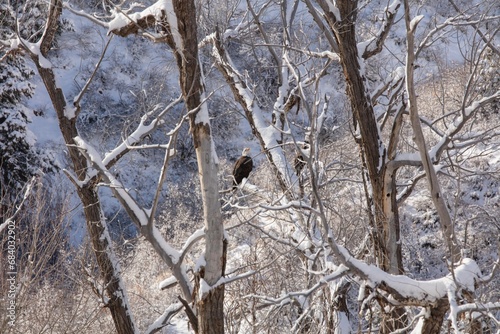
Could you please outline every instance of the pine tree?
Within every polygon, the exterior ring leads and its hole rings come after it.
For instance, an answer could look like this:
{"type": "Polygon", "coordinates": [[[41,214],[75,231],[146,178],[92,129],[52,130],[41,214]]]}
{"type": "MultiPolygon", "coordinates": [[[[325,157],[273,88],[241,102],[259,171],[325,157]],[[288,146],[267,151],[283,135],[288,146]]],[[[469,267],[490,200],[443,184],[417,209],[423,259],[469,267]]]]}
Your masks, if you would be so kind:
{"type": "Polygon", "coordinates": [[[16,190],[24,184],[32,175],[36,174],[38,160],[36,152],[34,148],[35,138],[33,134],[28,128],[28,124],[30,120],[29,114],[30,110],[22,103],[22,100],[32,96],[34,87],[26,80],[34,73],[24,65],[22,61],[9,59],[8,61],[0,64],[0,168],[1,178],[0,182],[3,199],[8,189],[12,190],[16,190]]]}
{"type": "MultiPolygon", "coordinates": [[[[15,199],[24,185],[31,177],[54,168],[45,153],[35,147],[36,139],[33,133],[29,130],[28,125],[31,121],[32,110],[27,107],[25,103],[27,99],[33,96],[35,87],[29,80],[34,74],[33,70],[28,67],[25,59],[11,55],[5,57],[1,54],[3,60],[0,64],[0,222],[8,207],[15,203],[15,199]]],[[[7,5],[0,5],[1,24],[0,31],[0,39],[7,40],[14,34],[15,21],[13,8],[7,5]]]]}

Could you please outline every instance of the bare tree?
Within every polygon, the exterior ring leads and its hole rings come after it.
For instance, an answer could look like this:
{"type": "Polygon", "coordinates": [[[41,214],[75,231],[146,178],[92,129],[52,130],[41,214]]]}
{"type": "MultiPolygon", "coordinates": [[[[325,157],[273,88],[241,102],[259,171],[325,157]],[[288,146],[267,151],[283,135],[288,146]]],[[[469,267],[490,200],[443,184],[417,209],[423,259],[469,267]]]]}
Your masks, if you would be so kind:
{"type": "MultiPolygon", "coordinates": [[[[332,32],[326,39],[331,45],[332,53],[313,53],[304,49],[303,54],[322,57],[342,66],[346,84],[346,91],[353,117],[355,139],[359,145],[361,158],[366,171],[364,175],[371,241],[377,266],[390,273],[400,274],[404,273],[401,245],[399,209],[404,200],[410,196],[417,183],[426,177],[431,187],[432,196],[448,251],[452,271],[461,258],[458,242],[453,231],[453,223],[444,198],[439,189],[436,166],[445,154],[454,155],[449,144],[465,137],[460,132],[481,108],[499,99],[497,90],[485,96],[465,101],[459,118],[444,131],[438,130],[434,123],[419,116],[414,91],[413,67],[418,56],[430,45],[438,33],[455,25],[467,25],[472,23],[470,17],[461,13],[430,30],[422,39],[415,52],[408,46],[405,73],[402,67],[393,69],[391,75],[383,80],[376,89],[371,90],[366,69],[369,62],[383,50],[385,41],[395,22],[401,3],[396,0],[381,11],[383,19],[372,39],[362,42],[358,41],[357,29],[358,1],[316,1],[321,9],[322,19],[315,15],[320,10],[310,2],[306,2],[316,21],[321,21],[321,27],[328,26],[332,32]],[[402,132],[408,110],[418,152],[401,153],[404,141],[402,132]],[[400,170],[410,167],[423,168],[425,173],[418,172],[401,188],[400,170]],[[421,125],[429,126],[438,137],[430,147],[426,147],[421,125]],[[377,104],[383,95],[383,107],[377,104]]],[[[282,58],[276,55],[276,46],[280,42],[271,41],[262,22],[258,22],[270,4],[266,3],[257,9],[248,1],[249,10],[262,38],[262,48],[269,48],[269,58],[274,60],[280,79],[274,87],[277,97],[272,119],[264,122],[265,117],[257,96],[245,69],[235,65],[224,45],[224,37],[237,38],[238,33],[247,34],[252,24],[242,22],[237,25],[237,31],[233,29],[207,37],[205,41],[212,41],[215,62],[232,90],[236,101],[240,104],[253,131],[267,157],[273,171],[287,197],[292,200],[294,179],[283,150],[283,134],[291,130],[280,126],[281,117],[275,117],[276,110],[287,114],[294,98],[300,98],[301,107],[315,117],[310,118],[312,138],[317,139],[314,126],[321,117],[317,107],[321,100],[309,98],[310,92],[304,89],[311,83],[320,82],[312,76],[306,79],[289,58],[290,52],[296,50],[285,37],[281,46],[282,58]],[[289,86],[292,77],[295,85],[289,86]]],[[[405,310],[394,306],[384,298],[377,298],[382,308],[388,307],[391,311],[384,315],[382,332],[389,332],[407,327],[405,310]]],[[[308,164],[311,168],[310,179],[315,200],[311,206],[323,214],[322,199],[318,191],[321,177],[315,161],[317,145],[314,141],[310,144],[308,164]]],[[[435,321],[423,322],[432,331],[438,331],[449,305],[444,295],[436,307],[430,309],[435,321]]],[[[408,19],[408,34],[413,34],[418,22],[408,19]]],[[[299,205],[292,201],[287,208],[301,207],[303,211],[310,203],[299,205]]],[[[495,126],[480,135],[496,136],[495,126]]],[[[288,25],[283,24],[283,35],[287,37],[288,25]]],[[[412,36],[408,36],[407,43],[414,45],[412,36]]],[[[329,227],[324,225],[324,236],[328,235],[329,227]]],[[[473,74],[466,91],[472,88],[473,74]]],[[[294,17],[283,10],[283,17],[294,17]]],[[[487,37],[485,41],[486,49],[490,41],[487,37]]],[[[310,214],[317,217],[317,212],[310,214]]],[[[486,20],[494,19],[486,16],[486,20]]]]}
{"type": "MultiPolygon", "coordinates": [[[[68,174],[79,191],[90,188],[96,196],[97,185],[108,186],[173,275],[160,284],[161,288],[178,287],[180,294],[145,332],[158,332],[183,308],[194,330],[203,333],[250,331],[255,333],[289,328],[293,332],[352,332],[356,325],[363,331],[440,333],[447,313],[451,329],[461,332],[463,315],[478,311],[497,322],[490,311],[499,309],[499,302],[480,301],[476,287],[490,285],[498,266],[498,258],[489,275],[482,274],[477,262],[460,254],[461,240],[454,227],[461,228],[461,218],[454,214],[444,187],[444,176],[455,177],[461,155],[482,141],[495,141],[499,133],[495,123],[474,132],[477,116],[499,99],[498,86],[480,90],[480,63],[488,52],[496,53],[492,43],[496,31],[484,32],[478,21],[455,5],[456,16],[430,22],[425,31],[409,3],[396,1],[377,9],[380,20],[361,24],[359,16],[365,9],[356,1],[305,1],[306,12],[301,2],[247,1],[244,11],[234,3],[226,4],[227,13],[213,13],[213,6],[196,8],[194,1],[159,1],[146,8],[115,6],[106,20],[67,8],[108,30],[108,34],[125,37],[133,34],[169,45],[178,68],[180,97],[164,107],[145,110],[139,123],[109,152],[100,152],[72,123],[80,111],[79,102],[89,86],[90,78],[72,108],[66,105],[63,91],[57,87],[45,53],[23,39],[16,43],[30,53],[55,100],[64,130],[76,129],[65,135],[76,170],[68,174]],[[225,202],[227,231],[223,228],[218,186],[218,165],[208,113],[208,102],[217,92],[205,95],[215,86],[228,101],[227,91],[233,92],[232,107],[238,105],[267,161],[257,168],[254,180],[242,186],[225,202]],[[193,232],[177,249],[162,235],[156,223],[161,191],[175,150],[176,137],[184,121],[189,124],[196,154],[201,188],[204,228],[193,232]],[[442,97],[442,110],[426,110],[419,95],[418,62],[442,36],[466,26],[475,28],[474,38],[480,41],[468,58],[470,71],[464,71],[464,84],[451,106],[442,97]],[[450,272],[428,280],[411,278],[404,270],[403,246],[407,236],[400,236],[402,205],[416,190],[424,192],[423,179],[430,188],[431,211],[436,210],[450,272]],[[154,147],[164,149],[164,157],[150,208],[141,204],[111,170],[126,152],[154,147]],[[406,43],[403,56],[391,58],[384,54],[386,41],[400,24],[404,24],[406,43]],[[167,143],[150,145],[141,140],[162,126],[167,126],[167,143]],[[165,124],[165,115],[183,100],[183,118],[176,124],[165,124]],[[245,243],[231,245],[239,256],[226,258],[225,232],[245,243]],[[320,26],[314,42],[306,30],[313,21],[320,26]],[[198,48],[211,51],[212,58],[201,61],[198,48]],[[194,264],[188,259],[200,244],[202,250],[194,264]],[[200,38],[196,21],[200,18],[207,35],[200,38]],[[212,62],[218,71],[203,70],[200,64],[212,62]],[[332,123],[332,112],[348,111],[332,123]],[[363,42],[363,28],[372,36],[363,42]],[[205,8],[210,13],[199,13],[198,8],[205,8]],[[228,87],[219,88],[222,80],[228,87]]],[[[490,23],[496,18],[484,12],[481,18],[490,23]]],[[[479,328],[479,321],[471,321],[471,328],[479,328]]],[[[100,225],[106,226],[101,214],[100,225]]]]}
{"type": "MultiPolygon", "coordinates": [[[[32,59],[41,77],[50,96],[59,120],[59,125],[70,155],[73,166],[73,170],[76,174],[76,180],[84,181],[86,177],[87,161],[74,145],[74,138],[78,136],[78,131],[76,127],[76,119],[80,111],[77,99],[73,106],[68,105],[63,90],[58,86],[56,78],[50,62],[47,58],[53,44],[59,24],[59,20],[62,10],[62,1],[55,0],[50,2],[47,18],[43,34],[36,43],[30,42],[18,35],[14,38],[17,46],[25,51],[32,59]]],[[[106,304],[111,313],[118,332],[123,333],[135,333],[136,331],[133,319],[129,311],[123,284],[120,277],[119,269],[113,259],[114,255],[111,246],[111,240],[107,231],[105,219],[102,213],[100,203],[95,184],[89,183],[75,183],[76,187],[83,206],[87,223],[87,228],[92,241],[93,247],[101,273],[108,300],[106,304]]]]}
{"type": "MultiPolygon", "coordinates": [[[[224,285],[218,282],[224,273],[225,259],[225,244],[218,196],[217,159],[213,145],[207,108],[198,58],[198,51],[196,17],[196,9],[193,1],[175,1],[172,8],[158,8],[163,14],[158,17],[147,11],[143,11],[144,16],[140,17],[135,21],[130,19],[125,11],[121,11],[117,18],[124,18],[124,26],[114,26],[111,32],[122,37],[137,32],[139,28],[143,29],[160,25],[162,35],[152,39],[163,40],[172,48],[178,65],[180,86],[186,107],[186,117],[189,121],[197,157],[201,186],[205,227],[204,231],[197,231],[180,254],[172,253],[154,225],[154,216],[159,198],[159,193],[166,174],[167,167],[175,140],[171,140],[166,146],[165,160],[153,205],[150,211],[143,208],[123,189],[111,188],[140,230],[171,269],[183,292],[183,303],[195,331],[202,333],[221,333],[224,327],[223,316],[224,285]],[[186,275],[183,260],[191,245],[204,236],[206,248],[204,258],[205,264],[197,269],[196,287],[191,286],[186,275]],[[187,303],[193,301],[195,297],[197,318],[187,303]]],[[[96,152],[80,137],[74,136],[78,147],[96,169],[99,175],[109,184],[119,183],[109,172],[109,167],[115,159],[100,159],[96,152]]],[[[119,157],[126,152],[126,147],[138,142],[161,123],[161,118],[178,100],[167,108],[147,126],[143,122],[129,138],[109,156],[119,157]]],[[[156,327],[151,327],[148,331],[154,333],[168,322],[169,318],[165,315],[156,327]]],[[[179,123],[171,138],[175,138],[179,123]]],[[[108,23],[98,22],[107,27],[108,23]]],[[[149,38],[153,35],[143,34],[149,38]]],[[[155,3],[151,8],[160,5],[155,3]]]]}

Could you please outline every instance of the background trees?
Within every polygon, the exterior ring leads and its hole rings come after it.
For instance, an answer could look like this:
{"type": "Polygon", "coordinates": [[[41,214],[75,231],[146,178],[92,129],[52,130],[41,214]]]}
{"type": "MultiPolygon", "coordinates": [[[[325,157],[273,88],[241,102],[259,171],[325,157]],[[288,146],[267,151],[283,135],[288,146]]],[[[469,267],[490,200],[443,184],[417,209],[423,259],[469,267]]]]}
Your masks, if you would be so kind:
{"type": "Polygon", "coordinates": [[[494,117],[498,105],[497,30],[494,3],[469,4],[393,3],[340,1],[220,2],[201,3],[160,1],[144,7],[112,6],[87,8],[82,4],[69,4],[61,13],[75,28],[61,33],[60,51],[52,49],[60,3],[52,2],[43,34],[20,38],[11,30],[9,42],[4,48],[10,55],[17,45],[31,56],[52,97],[74,168],[68,173],[81,198],[98,266],[84,265],[99,297],[107,307],[110,296],[131,296],[113,305],[126,316],[136,320],[118,331],[167,331],[169,322],[199,326],[199,331],[220,331],[221,326],[204,328],[207,319],[224,319],[225,332],[349,332],[353,330],[439,332],[446,318],[454,331],[496,330],[498,322],[494,270],[498,261],[495,213],[497,200],[497,123],[494,117]],[[251,146],[257,166],[247,183],[232,193],[217,190],[231,188],[227,175],[243,146],[251,146]],[[75,75],[73,53],[64,51],[84,29],[93,38],[84,43],[94,57],[75,75]],[[62,86],[58,78],[75,78],[76,87],[62,86]],[[120,227],[132,221],[137,227],[120,236],[120,227]],[[110,199],[112,193],[124,210],[110,199]],[[297,170],[297,157],[305,164],[297,170]]]}

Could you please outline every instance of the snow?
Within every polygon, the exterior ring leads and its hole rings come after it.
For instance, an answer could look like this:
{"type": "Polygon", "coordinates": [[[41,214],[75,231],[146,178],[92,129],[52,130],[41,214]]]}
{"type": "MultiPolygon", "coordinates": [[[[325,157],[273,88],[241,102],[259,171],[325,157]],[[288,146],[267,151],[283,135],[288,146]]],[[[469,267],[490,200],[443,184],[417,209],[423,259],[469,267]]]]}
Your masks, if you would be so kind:
{"type": "Polygon", "coordinates": [[[72,119],[76,117],[76,108],[74,107],[66,106],[64,112],[65,117],[69,119],[72,119]]]}
{"type": "Polygon", "coordinates": [[[349,263],[349,267],[353,266],[361,271],[366,277],[366,283],[373,288],[376,288],[379,284],[384,283],[394,290],[404,298],[420,301],[426,301],[432,303],[446,296],[450,298],[458,291],[462,289],[471,292],[475,292],[475,284],[482,276],[479,268],[476,262],[472,259],[466,258],[454,269],[454,273],[446,276],[442,278],[425,281],[414,280],[404,275],[395,275],[389,274],[377,267],[365,263],[352,257],[345,248],[338,246],[339,250],[349,263]]]}
{"type": "Polygon", "coordinates": [[[406,73],[405,72],[405,67],[403,66],[398,66],[391,74],[391,75],[393,82],[396,82],[400,80],[401,79],[405,78],[406,73]]]}
{"type": "MultiPolygon", "coordinates": [[[[210,121],[208,109],[206,103],[202,103],[200,106],[195,118],[195,124],[210,124],[210,121]]],[[[205,99],[205,95],[203,92],[200,97],[203,102],[205,99]]]]}
{"type": "Polygon", "coordinates": [[[158,289],[162,290],[171,286],[177,283],[177,279],[173,276],[170,277],[162,281],[158,284],[158,289]]]}
{"type": "Polygon", "coordinates": [[[165,10],[167,15],[167,20],[169,24],[172,35],[175,43],[176,49],[176,51],[182,55],[182,51],[184,48],[183,44],[182,39],[179,33],[177,19],[173,6],[173,1],[167,0],[161,0],[157,3],[161,3],[165,10]]]}
{"type": "Polygon", "coordinates": [[[173,248],[170,244],[168,244],[157,227],[153,225],[152,228],[152,232],[153,236],[165,253],[171,258],[174,265],[178,263],[180,258],[180,252],[179,252],[173,248]]]}
{"type": "Polygon", "coordinates": [[[421,158],[419,152],[413,152],[411,153],[399,153],[395,155],[394,161],[421,161],[421,158]]]}
{"type": "Polygon", "coordinates": [[[330,1],[326,1],[328,5],[328,7],[330,11],[335,17],[336,21],[341,21],[340,11],[336,5],[336,0],[332,0],[330,1]]]}
{"type": "Polygon", "coordinates": [[[40,49],[40,45],[38,42],[37,44],[26,42],[28,41],[23,41],[23,44],[27,45],[29,50],[34,54],[37,56],[39,65],[44,68],[51,68],[52,66],[51,62],[42,55],[40,49]]]}
{"type": "Polygon", "coordinates": [[[109,186],[115,193],[122,200],[126,203],[129,209],[134,212],[135,215],[140,224],[144,226],[148,224],[149,218],[146,213],[136,202],[129,193],[115,177],[108,171],[96,149],[84,141],[81,137],[77,136],[74,140],[77,146],[88,154],[90,161],[94,163],[97,167],[108,179],[110,183],[109,186]]]}
{"type": "Polygon", "coordinates": [[[424,18],[424,15],[418,15],[411,20],[410,25],[410,31],[413,32],[415,31],[416,27],[420,21],[424,18]]]}
{"type": "Polygon", "coordinates": [[[188,237],[184,243],[184,245],[181,250],[180,253],[183,254],[188,251],[191,246],[192,246],[194,242],[201,238],[205,236],[205,229],[203,228],[201,228],[197,230],[192,234],[188,237]]]}
{"type": "Polygon", "coordinates": [[[475,261],[469,258],[464,258],[461,263],[454,271],[455,279],[457,284],[462,287],[466,290],[470,292],[475,292],[475,286],[477,279],[482,276],[481,271],[479,267],[475,261]]]}
{"type": "Polygon", "coordinates": [[[293,169],[291,167],[290,169],[286,158],[278,143],[279,131],[270,121],[266,121],[265,119],[263,110],[255,103],[253,93],[245,86],[241,80],[242,76],[238,71],[230,59],[229,55],[227,55],[227,64],[222,58],[215,49],[213,53],[220,63],[231,68],[229,75],[233,76],[234,84],[245,104],[244,107],[251,116],[256,129],[260,134],[266,150],[271,154],[273,162],[290,186],[296,186],[296,174],[288,172],[293,169]]]}
{"type": "Polygon", "coordinates": [[[165,14],[175,43],[176,51],[182,54],[183,46],[182,38],[179,33],[177,19],[173,6],[173,2],[170,0],[160,0],[140,12],[132,13],[124,13],[115,9],[113,11],[113,19],[107,23],[108,33],[109,34],[114,30],[118,30],[128,25],[131,21],[136,22],[141,19],[150,16],[154,16],[157,20],[161,20],[163,15],[165,14]]]}
{"type": "Polygon", "coordinates": [[[199,289],[198,294],[200,297],[200,299],[204,299],[207,296],[211,289],[210,285],[203,279],[200,279],[199,285],[199,289]]]}
{"type": "Polygon", "coordinates": [[[138,126],[126,139],[122,141],[123,142],[110,152],[106,153],[104,158],[102,162],[104,166],[105,166],[115,159],[129,147],[134,145],[144,136],[153,130],[157,124],[157,120],[151,122],[147,125],[144,123],[148,120],[147,114],[141,117],[140,123],[138,126]]]}
{"type": "Polygon", "coordinates": [[[161,328],[166,324],[164,323],[168,323],[168,319],[173,316],[180,311],[183,307],[182,303],[176,303],[169,306],[160,317],[157,318],[148,328],[145,333],[150,333],[159,328],[161,328]]]}
{"type": "MultiPolygon", "coordinates": [[[[417,280],[404,276],[390,275],[362,262],[356,262],[352,258],[348,259],[366,273],[367,279],[362,282],[374,288],[383,281],[402,294],[412,298],[423,298],[427,300],[434,300],[441,297],[449,298],[452,308],[450,319],[456,329],[458,326],[457,313],[480,307],[499,307],[493,303],[459,305],[460,301],[456,299],[461,289],[474,291],[476,280],[482,277],[478,264],[470,258],[464,259],[454,270],[454,274],[428,280],[417,280]]],[[[262,133],[266,148],[270,150],[273,157],[286,176],[288,163],[276,141],[279,134],[269,122],[269,110],[261,109],[257,104],[251,90],[244,86],[244,76],[239,73],[235,80],[241,80],[237,87],[255,118],[257,129],[262,133]]],[[[40,81],[35,96],[29,103],[44,111],[45,117],[33,117],[33,122],[30,126],[37,138],[39,144],[53,145],[61,142],[60,130],[48,96],[44,95],[43,86],[40,81]]],[[[153,122],[149,122],[145,115],[135,130],[125,138],[118,141],[118,146],[112,149],[101,158],[96,150],[82,141],[79,146],[88,152],[93,162],[102,168],[117,157],[140,138],[154,129],[153,122]]],[[[204,256],[190,258],[190,251],[193,244],[204,235],[203,229],[197,230],[186,238],[180,252],[169,244],[155,227],[154,237],[161,242],[161,247],[177,263],[186,255],[186,262],[181,271],[188,283],[191,277],[187,274],[194,268],[204,265],[204,256]]],[[[40,55],[39,60],[41,66],[57,68],[57,77],[66,93],[70,93],[74,78],[78,77],[80,57],[63,51],[63,58],[71,55],[71,60],[65,65],[70,70],[64,71],[56,59],[47,60],[40,55]]],[[[182,46],[180,36],[176,30],[177,24],[171,1],[159,1],[141,12],[130,14],[135,21],[142,15],[159,15],[159,9],[166,9],[177,46],[182,46]]],[[[228,268],[237,269],[244,263],[244,258],[253,251],[255,245],[236,244],[229,254],[228,268]]],[[[292,236],[299,241],[296,251],[308,252],[312,248],[318,246],[322,241],[307,236],[310,231],[296,229],[285,236],[292,236]]],[[[433,158],[444,144],[448,135],[457,129],[463,119],[458,119],[448,128],[442,140],[435,141],[430,153],[433,158]]],[[[163,331],[179,333],[185,333],[189,331],[186,320],[179,316],[163,331]]],[[[413,218],[417,217],[415,201],[425,202],[425,195],[417,195],[407,202],[409,205],[401,209],[401,213],[413,218]]],[[[305,298],[312,290],[299,290],[294,295],[285,293],[279,303],[285,303],[292,300],[291,296],[296,296],[302,306],[314,299],[305,298]]],[[[473,102],[462,111],[466,118],[479,109],[485,101],[498,98],[499,92],[492,96],[473,102]]],[[[138,206],[130,196],[126,204],[134,208],[135,215],[142,216],[141,221],[147,223],[151,212],[138,206]]],[[[115,12],[115,18],[109,23],[108,30],[118,29],[131,21],[122,14],[115,12]]],[[[442,53],[443,61],[449,60],[452,56],[458,59],[460,54],[458,46],[460,37],[457,37],[457,42],[447,45],[448,54],[442,53]]],[[[396,157],[395,161],[421,161],[418,153],[399,152],[396,157]]],[[[287,202],[273,208],[289,211],[298,208],[309,210],[301,202],[287,202]]],[[[127,194],[122,183],[108,175],[111,185],[120,196],[127,199],[127,194]]],[[[388,64],[388,72],[394,82],[404,77],[404,68],[395,66],[390,69],[388,64]]],[[[250,271],[245,274],[222,278],[217,284],[228,284],[234,281],[255,274],[250,271]]],[[[327,89],[322,81],[318,91],[336,92],[338,99],[343,98],[342,90],[333,85],[327,89]]],[[[173,304],[157,319],[149,327],[157,326],[178,304],[173,304]]],[[[412,332],[418,333],[427,309],[423,309],[416,317],[418,321],[412,332]]],[[[153,285],[160,288],[177,282],[176,277],[170,277],[153,285]]],[[[333,271],[333,274],[321,276],[318,280],[321,284],[333,280],[339,272],[333,271]]],[[[341,316],[337,330],[349,330],[347,318],[341,316]]],[[[128,97],[120,95],[119,91],[109,91],[108,94],[127,103],[128,97]]],[[[266,190],[246,182],[242,187],[257,191],[263,194],[266,190]]],[[[197,115],[197,122],[208,123],[208,111],[197,115]]],[[[226,31],[225,36],[233,35],[237,38],[237,33],[243,26],[243,20],[236,29],[226,31]]],[[[412,20],[411,29],[416,29],[416,25],[424,19],[424,15],[419,15],[412,20]]],[[[75,109],[68,106],[64,115],[69,118],[75,118],[75,109]]],[[[333,0],[330,5],[330,9],[339,19],[339,12],[333,0]]],[[[387,50],[399,52],[391,39],[387,44],[387,50]]],[[[365,291],[362,286],[359,290],[359,298],[361,302],[370,296],[364,295],[365,291]]],[[[438,277],[439,269],[431,268],[427,276],[438,277]]],[[[247,140],[249,130],[241,134],[236,143],[247,140]]],[[[392,12],[401,1],[394,0],[387,9],[392,12]]],[[[331,59],[339,57],[329,51],[320,51],[318,55],[330,55],[331,59]]],[[[200,289],[200,293],[205,294],[212,288],[205,283],[200,289]]],[[[496,165],[500,159],[495,154],[488,162],[496,165]]],[[[278,91],[280,96],[284,96],[288,87],[282,86],[278,91]]],[[[116,39],[116,49],[125,48],[125,44],[116,39]]],[[[34,53],[39,54],[38,45],[29,45],[34,53]]],[[[19,45],[20,40],[14,39],[10,41],[12,47],[19,45]]],[[[104,206],[109,210],[111,205],[109,200],[103,199],[104,206]]],[[[439,232],[427,239],[433,241],[439,239],[439,232]]],[[[396,37],[405,29],[398,28],[393,32],[396,37]]],[[[486,180],[482,184],[485,190],[477,191],[481,196],[486,190],[486,180]]],[[[275,105],[276,111],[283,107],[277,100],[275,105]]],[[[213,157],[217,157],[215,146],[212,142],[213,157]]],[[[424,237],[428,231],[419,231],[419,237],[424,237]]],[[[430,62],[422,61],[425,66],[435,66],[430,62]]],[[[147,174],[155,168],[153,166],[146,170],[147,174]]],[[[317,122],[321,122],[325,115],[324,112],[317,122]]],[[[96,171],[89,170],[89,175],[95,175],[96,171]]],[[[144,173],[143,169],[134,171],[134,173],[144,173]]],[[[334,239],[333,233],[330,229],[329,237],[334,239]]],[[[464,186],[464,192],[473,193],[464,186]]],[[[273,222],[273,224],[286,224],[286,222],[273,222]]],[[[127,76],[123,75],[123,80],[130,80],[127,76]]],[[[137,67],[147,66],[145,62],[137,67]]],[[[148,53],[144,58],[152,57],[148,53]]],[[[444,164],[436,168],[445,168],[444,164]]],[[[433,209],[428,209],[430,216],[433,209]]],[[[266,224],[274,219],[269,218],[266,224]]],[[[415,274],[409,271],[408,276],[415,274]]],[[[360,66],[364,66],[362,58],[360,66]]],[[[484,202],[477,202],[483,206],[484,202]]],[[[285,241],[277,237],[276,240],[285,241]]],[[[74,20],[74,15],[69,16],[74,20]]],[[[348,268],[342,268],[347,272],[348,268]]],[[[361,42],[359,46],[364,46],[361,42]]]]}
{"type": "Polygon", "coordinates": [[[343,312],[335,312],[334,314],[335,318],[334,320],[336,325],[334,330],[334,334],[348,334],[352,333],[352,327],[349,318],[347,314],[343,312]]]}
{"type": "MultiPolygon", "coordinates": [[[[137,328],[133,315],[130,311],[130,304],[128,299],[126,286],[124,283],[120,266],[120,263],[112,247],[112,240],[110,236],[107,222],[103,212],[101,210],[101,219],[100,223],[103,228],[102,234],[100,238],[103,242],[104,239],[106,243],[106,252],[112,264],[112,273],[113,277],[112,279],[118,281],[119,289],[115,291],[115,295],[121,301],[122,305],[133,324],[133,328],[137,328]]],[[[104,297],[106,295],[103,291],[104,297]]]]}
{"type": "Polygon", "coordinates": [[[397,8],[401,5],[401,1],[399,0],[395,0],[387,7],[387,11],[393,13],[394,13],[397,8]]]}
{"type": "Polygon", "coordinates": [[[205,256],[203,253],[196,261],[194,268],[195,271],[199,271],[199,269],[206,266],[206,261],[205,256]]]}

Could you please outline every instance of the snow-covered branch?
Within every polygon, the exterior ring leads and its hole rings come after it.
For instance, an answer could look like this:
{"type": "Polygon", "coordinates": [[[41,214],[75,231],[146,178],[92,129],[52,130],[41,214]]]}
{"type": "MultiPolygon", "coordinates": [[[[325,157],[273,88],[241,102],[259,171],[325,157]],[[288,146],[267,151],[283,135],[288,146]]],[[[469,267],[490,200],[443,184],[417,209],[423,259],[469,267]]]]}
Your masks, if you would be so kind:
{"type": "Polygon", "coordinates": [[[183,307],[182,303],[176,303],[169,306],[160,317],[159,317],[148,327],[144,333],[145,334],[151,334],[159,332],[162,328],[168,325],[170,321],[175,315],[181,311],[183,307]]]}
{"type": "Polygon", "coordinates": [[[290,292],[278,298],[271,298],[266,296],[252,295],[248,295],[243,298],[255,298],[261,300],[265,302],[263,306],[269,306],[278,304],[282,306],[293,302],[297,299],[304,299],[309,297],[315,292],[322,287],[330,282],[338,279],[344,276],[349,272],[349,268],[341,265],[335,271],[330,274],[323,276],[318,282],[308,289],[306,290],[290,292]]]}
{"type": "Polygon", "coordinates": [[[17,207],[14,213],[9,217],[4,217],[4,221],[0,226],[0,233],[11,224],[14,224],[15,218],[20,212],[22,208],[24,203],[27,199],[31,193],[33,185],[35,181],[35,178],[33,178],[28,182],[26,183],[24,192],[23,196],[21,200],[17,205],[17,207]]]}
{"type": "Polygon", "coordinates": [[[297,183],[295,174],[291,172],[293,170],[286,159],[283,151],[280,147],[280,141],[281,129],[277,128],[271,121],[265,119],[263,110],[255,102],[255,98],[253,92],[249,89],[242,76],[236,68],[223,46],[220,38],[220,34],[216,34],[213,38],[213,55],[217,66],[226,79],[237,101],[243,109],[249,123],[269,161],[278,178],[283,189],[288,189],[297,183]]]}
{"type": "Polygon", "coordinates": [[[192,288],[186,273],[186,269],[183,265],[181,260],[184,255],[167,243],[164,238],[154,224],[150,219],[151,211],[141,207],[123,186],[120,181],[116,179],[106,167],[98,152],[91,145],[87,143],[79,136],[74,139],[76,145],[101,176],[110,188],[114,195],[120,202],[129,215],[132,220],[140,229],[142,234],[145,236],[172,271],[175,277],[181,286],[185,297],[190,298],[192,288]]]}
{"type": "Polygon", "coordinates": [[[389,299],[396,305],[401,304],[405,305],[428,306],[434,303],[440,299],[449,297],[450,291],[453,296],[458,295],[462,289],[469,292],[474,292],[476,282],[480,281],[482,275],[477,263],[473,260],[465,257],[455,268],[453,273],[441,278],[427,281],[420,281],[412,279],[404,275],[395,275],[389,274],[377,267],[365,263],[352,257],[346,249],[341,246],[336,245],[339,254],[342,258],[345,265],[362,279],[364,279],[369,287],[390,293],[389,299]]]}
{"type": "Polygon", "coordinates": [[[489,302],[485,303],[475,302],[474,303],[470,303],[459,305],[456,308],[456,313],[458,314],[466,312],[487,312],[495,310],[500,310],[500,302],[489,302]]]}
{"type": "Polygon", "coordinates": [[[149,218],[149,212],[141,207],[135,200],[126,190],[119,180],[117,180],[111,172],[107,169],[103,160],[97,150],[87,143],[80,137],[75,137],[74,140],[76,145],[87,158],[88,160],[101,175],[107,183],[117,198],[123,205],[135,223],[139,226],[143,226],[147,225],[149,218]]]}
{"type": "Polygon", "coordinates": [[[447,148],[449,144],[453,139],[456,134],[459,133],[467,122],[479,109],[492,102],[500,99],[500,91],[497,92],[489,96],[484,97],[477,101],[472,102],[468,107],[464,108],[462,115],[449,127],[442,138],[429,151],[432,161],[438,161],[443,151],[447,148]]]}
{"type": "Polygon", "coordinates": [[[375,35],[372,39],[366,42],[360,43],[360,48],[362,55],[362,59],[367,59],[381,52],[385,41],[394,23],[397,12],[401,5],[401,0],[394,0],[390,5],[386,7],[384,12],[385,16],[384,23],[380,29],[375,35]]]}

